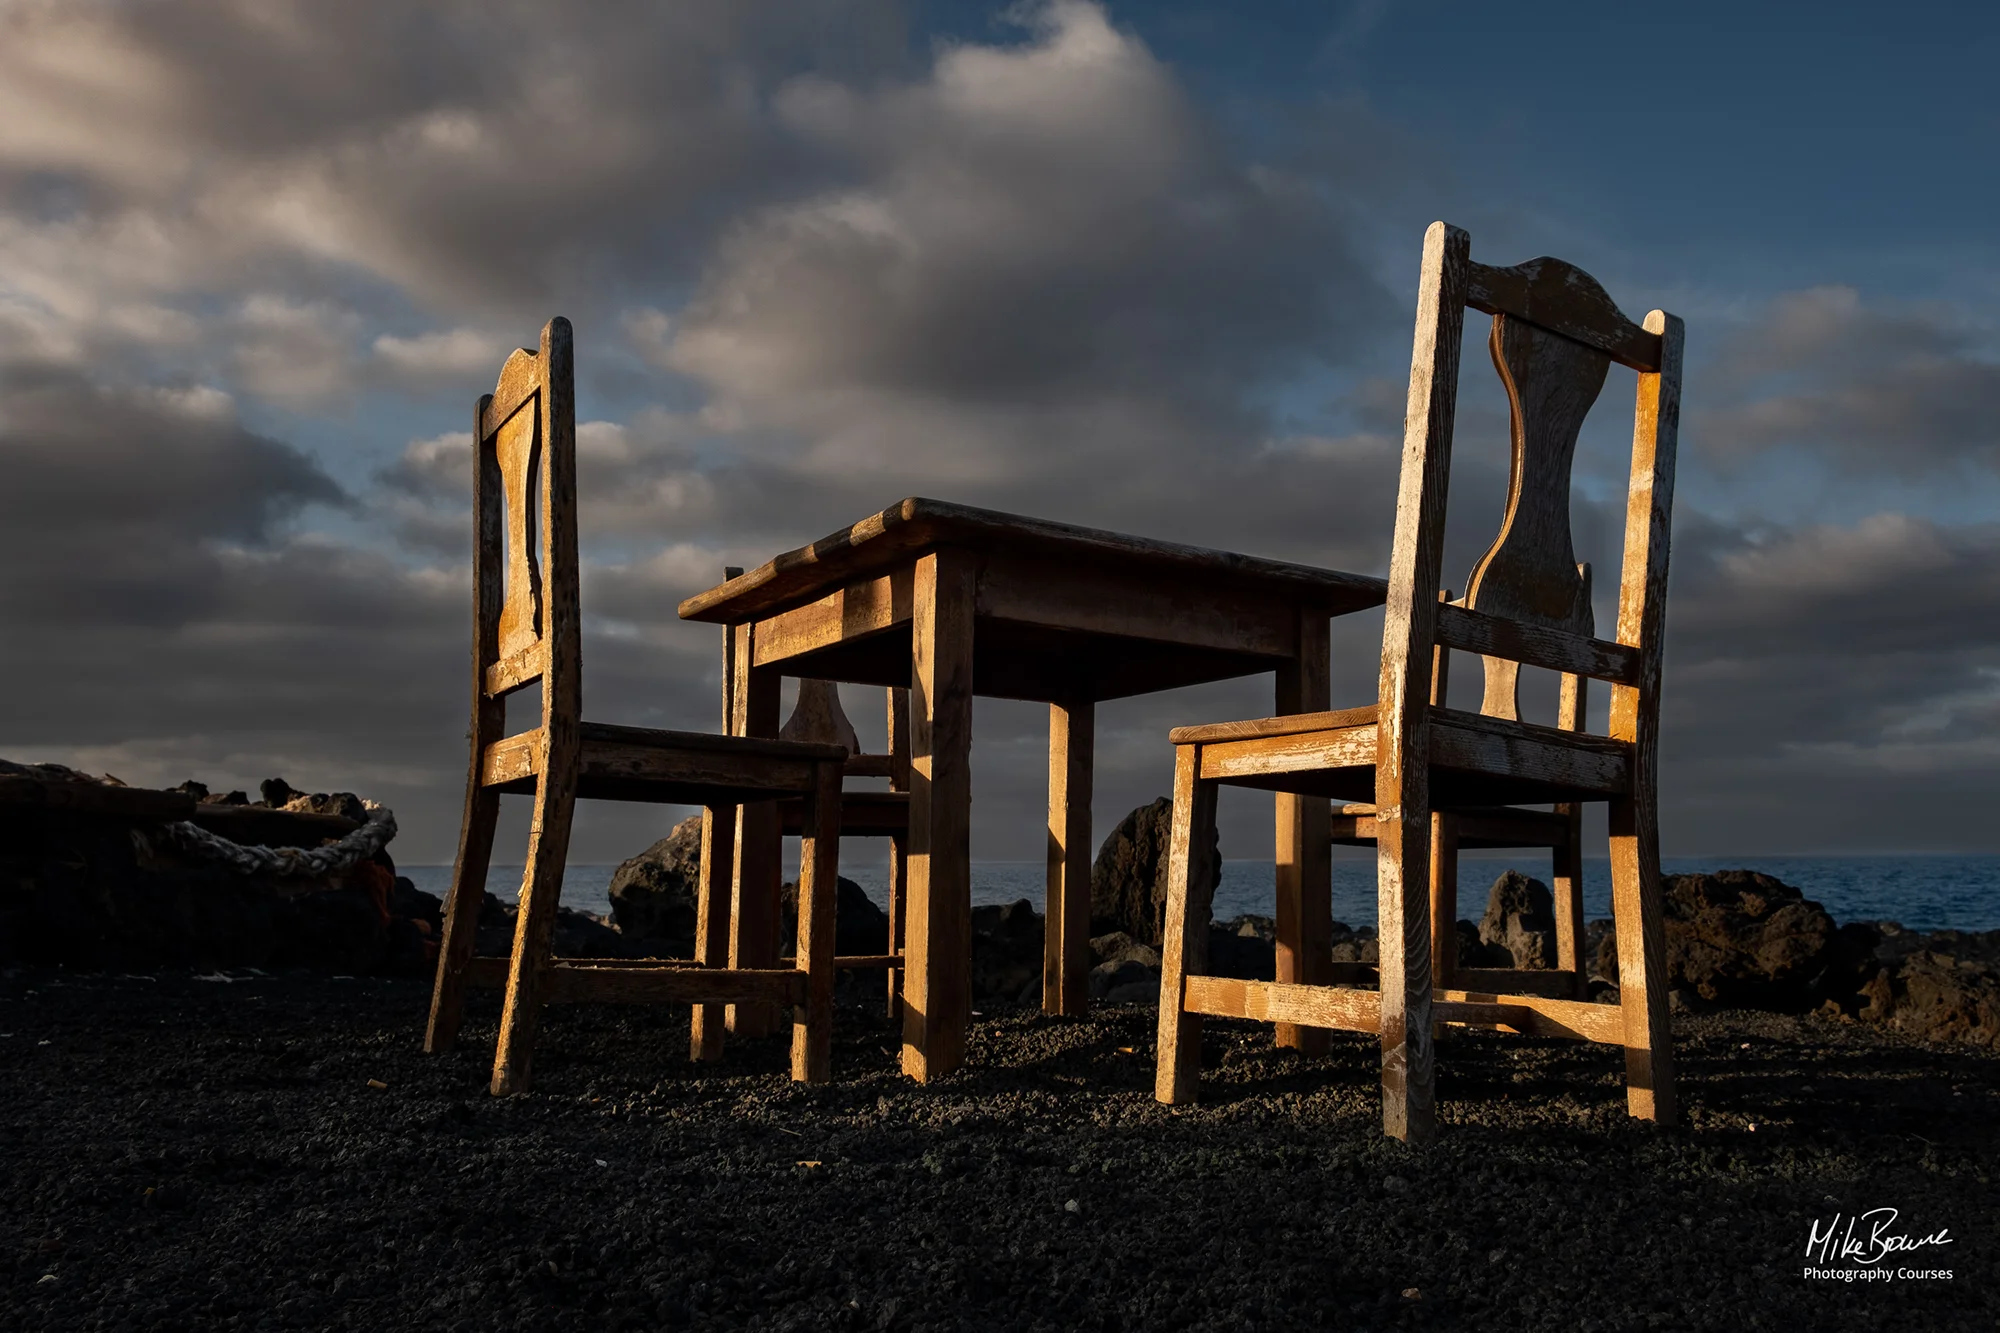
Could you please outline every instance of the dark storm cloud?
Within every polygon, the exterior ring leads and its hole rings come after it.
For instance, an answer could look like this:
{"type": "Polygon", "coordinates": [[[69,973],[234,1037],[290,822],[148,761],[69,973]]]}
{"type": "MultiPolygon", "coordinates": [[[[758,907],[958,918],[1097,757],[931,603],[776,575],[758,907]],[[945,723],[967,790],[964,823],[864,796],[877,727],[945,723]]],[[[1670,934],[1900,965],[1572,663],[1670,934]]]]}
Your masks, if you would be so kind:
{"type": "MultiPolygon", "coordinates": [[[[469,623],[469,436],[391,425],[371,472],[241,424],[395,405],[418,393],[476,394],[554,308],[577,320],[587,707],[602,719],[706,729],[717,719],[717,632],[674,617],[686,594],[915,493],[1239,551],[1381,573],[1393,518],[1418,233],[1403,204],[1433,173],[1403,130],[1364,107],[1315,117],[1297,142],[1246,147],[1132,34],[1081,2],[1030,7],[992,41],[912,54],[895,6],[592,5],[551,23],[546,5],[16,5],[0,45],[0,442],[9,696],[7,757],[59,758],[130,779],[351,785],[398,805],[404,856],[447,857],[457,822],[469,623]],[[1375,262],[1393,220],[1397,271],[1375,262]]],[[[1839,527],[1752,528],[1684,506],[1678,515],[1668,681],[1669,831],[1697,842],[1769,821],[1817,830],[1820,813],[1773,791],[1859,792],[1899,774],[1899,799],[1963,813],[1941,774],[1989,773],[1996,741],[1994,533],[1892,513],[1839,527]]],[[[1831,288],[1784,297],[1699,354],[1684,435],[1689,471],[1790,447],[1889,468],[1992,459],[1993,370],[1975,330],[1940,310],[1882,311],[1831,288]]],[[[1268,680],[1104,706],[1100,719],[1099,826],[1166,789],[1169,725],[1270,711],[1268,680]]],[[[1459,583],[1496,530],[1506,475],[1504,416],[1476,330],[1467,348],[1447,544],[1447,577],[1459,583]]],[[[1039,854],[1042,710],[981,703],[978,854],[1039,854]]],[[[1576,503],[1578,552],[1599,567],[1600,628],[1609,629],[1622,506],[1591,494],[1576,503]]],[[[1373,692],[1380,617],[1335,626],[1336,704],[1373,692]]],[[[580,856],[622,855],[657,834],[658,813],[625,813],[579,826],[580,856]]],[[[1505,200],[1481,242],[1571,253],[1505,200]]],[[[1238,812],[1230,855],[1267,846],[1268,815],[1238,812]]],[[[878,694],[848,692],[863,737],[880,732],[878,694]]],[[[1598,411],[1620,435],[1630,387],[1607,390],[1598,411]]]]}
{"type": "Polygon", "coordinates": [[[1724,341],[1699,382],[1717,395],[1689,417],[1705,457],[1723,465],[1763,452],[1787,448],[1838,465],[1918,478],[1967,467],[1994,470],[2000,463],[2000,366],[1987,349],[1991,339],[1949,309],[1883,309],[1864,304],[1852,288],[1826,287],[1786,295],[1724,341]]]}
{"type": "Polygon", "coordinates": [[[349,498],[318,466],[292,448],[249,432],[235,421],[229,401],[212,391],[108,390],[59,372],[29,383],[16,374],[0,402],[0,456],[7,478],[0,490],[0,549],[14,575],[0,585],[0,598],[14,623],[176,626],[212,607],[222,546],[267,549],[283,522],[311,503],[345,506],[349,498]]]}
{"type": "Polygon", "coordinates": [[[140,6],[37,4],[14,7],[1,63],[0,167],[13,194],[60,201],[103,218],[134,209],[158,216],[195,263],[289,249],[361,268],[422,298],[478,308],[536,308],[579,283],[685,271],[692,241],[739,206],[810,169],[764,114],[773,83],[804,65],[864,78],[896,69],[906,38],[893,5],[813,3],[773,8],[716,0],[668,5],[632,2],[586,6],[552,23],[546,6],[523,3],[216,4],[177,0],[140,6]]]}

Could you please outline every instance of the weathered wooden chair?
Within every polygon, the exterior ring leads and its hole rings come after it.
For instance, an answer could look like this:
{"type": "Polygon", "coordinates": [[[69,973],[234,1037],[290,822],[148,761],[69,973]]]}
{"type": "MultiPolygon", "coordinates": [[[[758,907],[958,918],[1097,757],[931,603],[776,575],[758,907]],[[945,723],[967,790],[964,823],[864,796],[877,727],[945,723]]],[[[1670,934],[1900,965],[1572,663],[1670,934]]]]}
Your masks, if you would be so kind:
{"type": "Polygon", "coordinates": [[[539,351],[518,350],[505,362],[495,392],[479,399],[474,421],[474,612],[471,749],[461,841],[447,904],[426,1049],[447,1050],[458,1037],[466,986],[506,986],[491,1091],[497,1096],[529,1090],[539,1007],[561,1001],[756,1002],[792,1007],[792,1078],[816,1082],[829,1077],[840,781],[846,750],[836,746],[614,726],[581,721],[581,650],[572,337],[569,321],[557,317],[543,329],[539,351]],[[699,805],[705,809],[700,891],[707,901],[721,896],[713,881],[731,865],[737,806],[782,797],[801,798],[804,830],[796,965],[790,968],[663,965],[647,960],[552,958],[551,945],[575,801],[579,798],[699,805]],[[534,805],[511,958],[475,959],[474,944],[501,794],[531,794],[534,805]],[[539,682],[540,725],[506,736],[505,697],[539,682]]]}
{"type": "MultiPolygon", "coordinates": [[[[845,776],[888,778],[889,791],[842,789],[838,828],[841,836],[885,836],[891,840],[888,953],[879,955],[835,955],[835,969],[885,969],[890,1018],[897,1013],[902,891],[909,821],[908,690],[887,689],[888,754],[864,754],[851,722],[842,709],[835,683],[801,678],[794,711],[778,732],[781,740],[843,747],[845,776]]],[[[697,958],[709,966],[775,968],[779,959],[778,864],[772,856],[769,821],[775,818],[781,835],[799,835],[805,826],[805,805],[799,798],[743,806],[737,815],[737,860],[728,896],[719,892],[701,900],[697,921],[697,958]]],[[[725,1030],[753,1036],[767,1032],[774,1018],[771,1005],[697,1005],[690,1044],[695,1059],[714,1059],[721,1053],[725,1030]]],[[[739,707],[738,648],[734,631],[724,631],[723,704],[726,723],[738,733],[748,722],[739,707]]],[[[729,567],[724,576],[734,578],[743,571],[729,567]]]]}
{"type": "Polygon", "coordinates": [[[1157,1099],[1177,1103],[1198,1092],[1201,1014],[1379,1033],[1386,1133],[1420,1141],[1434,1130],[1433,1021],[1587,1038],[1625,1047],[1629,1113],[1666,1122],[1674,1113],[1658,859],[1656,771],[1661,652],[1682,346],[1682,322],[1657,309],[1636,327],[1586,273],[1553,258],[1500,269],[1471,261],[1467,233],[1438,222],[1426,234],[1377,704],[1366,708],[1179,729],[1158,1042],[1157,1099]],[[1509,970],[1486,973],[1486,990],[1433,989],[1429,890],[1434,810],[1607,801],[1621,998],[1613,1005],[1532,993],[1537,974],[1509,970]],[[1372,991],[1359,964],[1343,986],[1326,959],[1319,983],[1247,982],[1203,975],[1209,903],[1193,900],[1188,885],[1208,882],[1190,862],[1207,855],[1220,783],[1375,804],[1381,961],[1372,991]],[[1503,528],[1455,606],[1438,598],[1460,343],[1466,306],[1494,315],[1490,349],[1511,403],[1513,462],[1503,528]],[[1571,551],[1569,477],[1578,432],[1613,359],[1639,372],[1616,639],[1595,638],[1587,589],[1571,551]],[[1512,704],[1519,664],[1612,682],[1609,736],[1569,729],[1519,721],[1512,704]],[[1432,702],[1433,650],[1440,645],[1487,658],[1486,702],[1476,714],[1432,702]]]}

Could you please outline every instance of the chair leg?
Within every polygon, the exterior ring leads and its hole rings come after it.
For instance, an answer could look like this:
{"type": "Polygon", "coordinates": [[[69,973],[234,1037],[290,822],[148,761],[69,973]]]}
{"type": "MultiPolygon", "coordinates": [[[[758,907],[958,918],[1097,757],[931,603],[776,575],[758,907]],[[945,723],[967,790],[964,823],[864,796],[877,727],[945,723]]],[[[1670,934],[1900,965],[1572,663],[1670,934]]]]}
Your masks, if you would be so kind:
{"type": "Polygon", "coordinates": [[[1384,1134],[1414,1143],[1428,1142],[1434,1132],[1434,1052],[1431,1021],[1432,973],[1430,959],[1431,815],[1421,787],[1413,794],[1405,787],[1402,803],[1377,801],[1381,809],[1400,809],[1397,815],[1378,820],[1378,863],[1379,973],[1384,1134]]]}
{"type": "Polygon", "coordinates": [[[479,785],[476,773],[470,782],[454,876],[443,911],[443,929],[425,1044],[426,1053],[441,1053],[455,1047],[462,1021],[466,972],[475,950],[477,928],[498,814],[498,793],[479,785]]]}
{"type": "Polygon", "coordinates": [[[1610,842],[1614,921],[1619,963],[1620,1000],[1624,1021],[1629,1112],[1633,1117],[1672,1124],[1676,1110],[1656,815],[1648,794],[1612,802],[1610,814],[1610,842]]]}
{"type": "Polygon", "coordinates": [[[798,891],[797,967],[806,973],[805,1003],[794,1010],[791,1060],[793,1081],[815,1083],[830,1079],[839,840],[842,763],[824,762],[817,765],[815,788],[806,798],[802,831],[801,864],[798,891]]]}
{"type": "MultiPolygon", "coordinates": [[[[903,950],[904,921],[904,888],[907,871],[907,835],[894,833],[891,837],[888,877],[888,953],[899,956],[903,950]]],[[[897,967],[886,968],[886,1017],[892,1025],[899,1021],[901,1014],[901,994],[902,970],[897,967]]]]}
{"type": "Polygon", "coordinates": [[[1169,884],[1163,924],[1162,969],[1156,1050],[1156,1101],[1171,1104],[1191,1102],[1199,1096],[1201,1016],[1183,1009],[1185,977],[1205,973],[1213,890],[1193,891],[1190,886],[1210,884],[1212,867],[1207,863],[1214,839],[1217,783],[1199,781],[1200,746],[1177,746],[1169,863],[1169,884]]]}
{"type": "Polygon", "coordinates": [[[537,792],[497,1050],[490,1091],[495,1097],[525,1093],[532,1088],[533,1053],[539,1018],[541,978],[549,960],[574,804],[574,780],[553,780],[545,767],[537,792]]]}
{"type": "Polygon", "coordinates": [[[1431,857],[1431,956],[1433,985],[1438,988],[1450,987],[1457,970],[1458,854],[1458,823],[1455,815],[1434,812],[1431,857]]]}
{"type": "MultiPolygon", "coordinates": [[[[736,809],[733,805],[704,807],[697,907],[695,961],[704,968],[722,968],[728,963],[730,888],[727,878],[733,874],[736,809]]],[[[698,1061],[719,1059],[724,1048],[726,1006],[717,1002],[693,1005],[690,1040],[690,1059],[698,1061]]]]}
{"type": "Polygon", "coordinates": [[[1576,802],[1555,806],[1556,813],[1567,816],[1569,841],[1553,850],[1553,892],[1556,926],[1557,968],[1574,972],[1576,979],[1575,999],[1587,1000],[1589,995],[1589,961],[1585,956],[1585,926],[1582,899],[1581,805],[1576,802]]]}

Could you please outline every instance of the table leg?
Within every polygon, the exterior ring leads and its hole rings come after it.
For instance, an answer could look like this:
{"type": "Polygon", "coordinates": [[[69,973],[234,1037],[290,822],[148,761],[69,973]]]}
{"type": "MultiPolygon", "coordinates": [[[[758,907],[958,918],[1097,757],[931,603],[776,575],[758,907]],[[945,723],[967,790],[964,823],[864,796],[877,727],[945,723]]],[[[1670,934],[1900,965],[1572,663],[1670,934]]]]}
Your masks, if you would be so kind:
{"type": "Polygon", "coordinates": [[[962,1064],[965,1029],[970,1009],[970,905],[969,836],[974,593],[977,570],[968,553],[945,549],[919,558],[913,579],[910,834],[907,860],[902,1069],[924,1082],[962,1064]]]}
{"type": "MultiPolygon", "coordinates": [[[[729,930],[729,964],[731,968],[774,968],[778,966],[782,836],[776,802],[759,802],[739,806],[729,930]]],[[[732,704],[732,734],[775,739],[779,729],[781,675],[774,669],[751,669],[753,626],[740,626],[733,660],[735,688],[732,704]]],[[[774,1030],[780,1018],[775,1006],[765,1003],[730,1005],[727,1022],[730,1032],[744,1036],[763,1036],[774,1030]]]]}
{"type": "Polygon", "coordinates": [[[1081,1016],[1088,1012],[1090,902],[1091,880],[1090,844],[1094,732],[1094,704],[1086,701],[1050,704],[1048,843],[1043,1004],[1044,1013],[1081,1016]]]}
{"type": "MultiPolygon", "coordinates": [[[[891,688],[887,693],[887,747],[891,760],[890,787],[892,791],[908,793],[910,784],[910,691],[906,688],[891,688]]],[[[892,836],[888,872],[888,952],[899,957],[904,953],[904,925],[907,876],[908,832],[907,824],[903,833],[892,836]]],[[[886,969],[886,1012],[892,1026],[900,1020],[903,972],[899,966],[886,969]]]]}
{"type": "MultiPolygon", "coordinates": [[[[1331,908],[1330,807],[1327,799],[1279,792],[1275,799],[1276,878],[1276,981],[1325,985],[1331,962],[1331,908]]],[[[1281,715],[1320,711],[1330,708],[1330,633],[1327,613],[1302,611],[1299,619],[1298,656],[1277,671],[1276,710],[1281,715]]],[[[1276,1025],[1276,1044],[1310,1054],[1324,1053],[1330,1046],[1330,1031],[1281,1022],[1276,1025]]]]}

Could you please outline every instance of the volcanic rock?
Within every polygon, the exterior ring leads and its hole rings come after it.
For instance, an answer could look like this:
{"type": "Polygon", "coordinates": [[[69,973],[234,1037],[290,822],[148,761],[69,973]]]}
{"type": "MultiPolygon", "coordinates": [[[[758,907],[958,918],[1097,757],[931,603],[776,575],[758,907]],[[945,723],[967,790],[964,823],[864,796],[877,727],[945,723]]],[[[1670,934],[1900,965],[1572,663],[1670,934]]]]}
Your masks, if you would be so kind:
{"type": "MultiPolygon", "coordinates": [[[[1161,942],[1168,880],[1172,809],[1170,798],[1162,797],[1129,813],[1101,845],[1093,867],[1091,885],[1092,934],[1123,930],[1137,941],[1157,946],[1161,942]]],[[[1219,843],[1212,843],[1208,863],[1211,868],[1207,883],[1189,888],[1206,901],[1220,879],[1219,843]]]]}
{"type": "Polygon", "coordinates": [[[1541,881],[1510,868],[1494,882],[1478,930],[1479,940],[1486,946],[1505,950],[1509,960],[1498,965],[1524,969],[1552,969],[1556,963],[1555,920],[1551,890],[1541,881]]]}
{"type": "MultiPolygon", "coordinates": [[[[873,902],[859,884],[844,877],[837,877],[835,951],[837,955],[882,955],[889,952],[889,925],[887,913],[873,902]]],[[[797,886],[793,881],[781,885],[781,953],[794,955],[797,935],[797,886]]]]}
{"type": "Polygon", "coordinates": [[[971,916],[972,940],[972,989],[975,1001],[1014,1001],[1040,1003],[1044,944],[1044,920],[1027,899],[1021,899],[1004,906],[990,905],[973,907],[971,916]]]}
{"type": "Polygon", "coordinates": [[[632,941],[648,944],[651,952],[670,957],[693,957],[700,868],[702,815],[695,815],[681,821],[667,836],[618,866],[608,888],[612,917],[620,934],[632,941]]]}

